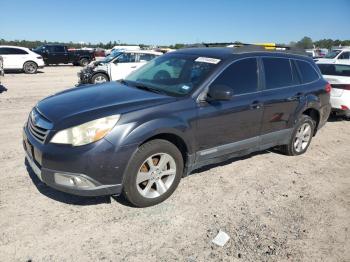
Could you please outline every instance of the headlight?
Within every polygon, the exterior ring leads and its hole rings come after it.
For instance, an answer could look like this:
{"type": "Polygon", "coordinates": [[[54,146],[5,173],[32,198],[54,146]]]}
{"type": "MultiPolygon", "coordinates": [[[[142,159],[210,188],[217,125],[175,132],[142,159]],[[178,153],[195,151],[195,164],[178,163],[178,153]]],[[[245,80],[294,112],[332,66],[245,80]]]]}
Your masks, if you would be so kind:
{"type": "Polygon", "coordinates": [[[99,140],[106,136],[112,129],[116,124],[120,118],[120,115],[113,115],[88,122],[81,125],[66,129],[58,132],[54,136],[51,140],[51,143],[64,144],[70,144],[76,146],[85,145],[99,140]]]}

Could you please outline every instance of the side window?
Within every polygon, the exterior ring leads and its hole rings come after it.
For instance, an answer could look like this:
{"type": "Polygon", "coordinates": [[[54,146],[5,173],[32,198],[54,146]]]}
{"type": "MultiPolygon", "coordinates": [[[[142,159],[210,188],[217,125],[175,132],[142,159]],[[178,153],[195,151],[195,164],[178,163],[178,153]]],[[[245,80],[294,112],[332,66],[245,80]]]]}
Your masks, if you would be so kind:
{"type": "Polygon", "coordinates": [[[53,52],[60,53],[64,53],[65,51],[64,47],[62,46],[54,46],[53,48],[53,52]]]}
{"type": "Polygon", "coordinates": [[[151,54],[141,53],[139,55],[139,61],[142,62],[147,62],[155,58],[155,55],[151,54]]]}
{"type": "Polygon", "coordinates": [[[3,50],[4,54],[13,55],[29,54],[27,52],[21,49],[15,48],[3,48],[3,50]]]}
{"type": "Polygon", "coordinates": [[[289,59],[281,58],[262,58],[265,73],[266,89],[273,89],[277,88],[290,86],[295,84],[292,73],[290,60],[289,59]]]}
{"type": "Polygon", "coordinates": [[[230,86],[234,90],[234,94],[236,95],[255,92],[258,90],[258,75],[257,62],[256,58],[249,58],[240,60],[232,64],[221,73],[214,81],[211,85],[223,85],[230,86]]]}
{"type": "Polygon", "coordinates": [[[316,71],[312,66],[310,63],[304,61],[298,60],[296,60],[297,65],[302,76],[302,82],[305,83],[309,83],[314,81],[318,79],[319,77],[319,76],[316,71]]]}
{"type": "Polygon", "coordinates": [[[344,52],[337,58],[340,59],[350,59],[350,55],[349,57],[350,53],[350,52],[344,52]]]}
{"type": "Polygon", "coordinates": [[[120,63],[132,63],[136,61],[136,57],[135,53],[124,53],[120,55],[115,62],[120,63]]]}
{"type": "Polygon", "coordinates": [[[5,48],[0,48],[0,55],[5,55],[6,53],[4,49],[5,48]]]}

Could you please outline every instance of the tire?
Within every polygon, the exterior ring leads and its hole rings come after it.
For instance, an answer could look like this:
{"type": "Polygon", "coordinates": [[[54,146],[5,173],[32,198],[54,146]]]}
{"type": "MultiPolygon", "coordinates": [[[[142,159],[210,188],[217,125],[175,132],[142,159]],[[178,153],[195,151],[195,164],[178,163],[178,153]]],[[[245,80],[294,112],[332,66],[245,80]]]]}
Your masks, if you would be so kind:
{"type": "Polygon", "coordinates": [[[35,62],[29,61],[25,63],[24,63],[23,67],[23,71],[27,74],[35,74],[37,71],[38,66],[37,65],[35,62]]]}
{"type": "Polygon", "coordinates": [[[280,151],[285,154],[291,156],[295,156],[300,155],[306,152],[310,144],[315,131],[316,123],[310,116],[305,115],[301,115],[292,133],[291,139],[290,140],[288,144],[286,145],[281,146],[280,151]]]}
{"type": "Polygon", "coordinates": [[[182,155],[178,148],[173,144],[166,140],[156,139],[141,145],[129,163],[125,174],[123,186],[123,194],[128,201],[135,206],[140,207],[146,207],[155,205],[165,200],[174,192],[178,185],[183,174],[184,164],[182,155]]]}
{"type": "Polygon", "coordinates": [[[86,58],[82,58],[81,60],[80,58],[79,64],[82,66],[87,66],[89,64],[89,60],[86,58]]]}
{"type": "Polygon", "coordinates": [[[93,76],[91,79],[92,84],[100,84],[106,82],[110,81],[109,80],[107,76],[105,74],[101,73],[98,73],[94,75],[93,76]]]}

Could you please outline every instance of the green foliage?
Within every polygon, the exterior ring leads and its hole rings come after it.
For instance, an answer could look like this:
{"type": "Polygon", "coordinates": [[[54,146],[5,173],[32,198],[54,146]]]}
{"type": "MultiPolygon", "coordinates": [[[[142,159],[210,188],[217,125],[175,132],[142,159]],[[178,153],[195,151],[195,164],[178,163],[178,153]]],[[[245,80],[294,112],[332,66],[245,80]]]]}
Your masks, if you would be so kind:
{"type": "Polygon", "coordinates": [[[305,49],[309,49],[313,48],[313,42],[311,38],[306,36],[301,39],[301,40],[297,42],[295,46],[299,48],[305,49]]]}
{"type": "Polygon", "coordinates": [[[34,41],[22,40],[18,40],[8,41],[4,39],[0,39],[0,45],[5,45],[18,46],[30,48],[35,48],[41,45],[46,44],[60,44],[65,45],[70,48],[76,48],[87,47],[94,48],[98,47],[106,49],[110,49],[115,46],[118,45],[134,45],[136,44],[119,43],[121,42],[113,41],[114,42],[110,41],[109,42],[105,44],[101,42],[96,44],[88,43],[75,43],[71,41],[69,42],[56,42],[40,41],[36,40],[34,41]]]}

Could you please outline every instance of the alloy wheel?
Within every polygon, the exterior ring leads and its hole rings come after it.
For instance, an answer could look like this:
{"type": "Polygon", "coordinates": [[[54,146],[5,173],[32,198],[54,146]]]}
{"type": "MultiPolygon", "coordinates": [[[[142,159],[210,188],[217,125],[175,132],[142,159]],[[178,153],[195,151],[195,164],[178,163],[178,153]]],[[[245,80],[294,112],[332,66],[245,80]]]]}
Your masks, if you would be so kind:
{"type": "Polygon", "coordinates": [[[147,158],[140,167],[136,179],[136,185],[139,192],[143,197],[148,198],[155,198],[160,196],[167,192],[173,183],[176,175],[176,164],[174,158],[168,154],[164,153],[157,153],[147,158]]]}
{"type": "Polygon", "coordinates": [[[299,128],[295,136],[294,143],[294,147],[295,151],[299,153],[303,151],[308,145],[311,139],[312,133],[312,128],[310,124],[308,123],[303,123],[299,128]]]}

